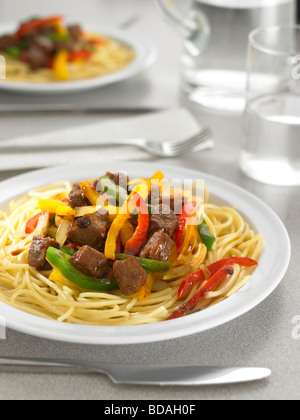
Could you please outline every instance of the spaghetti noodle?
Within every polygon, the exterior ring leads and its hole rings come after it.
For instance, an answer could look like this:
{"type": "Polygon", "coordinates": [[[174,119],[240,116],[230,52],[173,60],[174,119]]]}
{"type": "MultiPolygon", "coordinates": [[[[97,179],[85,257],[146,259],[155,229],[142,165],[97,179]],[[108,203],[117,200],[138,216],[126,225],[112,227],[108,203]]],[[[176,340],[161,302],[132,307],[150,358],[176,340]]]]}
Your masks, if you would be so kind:
{"type": "Polygon", "coordinates": [[[15,33],[0,35],[0,51],[6,61],[6,80],[18,83],[32,83],[36,84],[84,80],[105,76],[119,71],[130,64],[134,60],[136,53],[133,49],[117,40],[102,36],[96,33],[90,33],[86,31],[79,25],[67,25],[64,21],[64,17],[59,15],[44,18],[36,17],[21,24],[15,33]]]}
{"type": "MultiPolygon", "coordinates": [[[[187,296],[178,300],[178,291],[186,275],[222,259],[234,256],[259,260],[264,247],[262,234],[256,234],[235,208],[211,204],[208,193],[202,210],[202,216],[215,240],[215,245],[209,252],[197,237],[197,242],[183,265],[172,268],[168,273],[151,273],[143,290],[149,288],[149,292],[125,296],[118,289],[107,292],[101,292],[82,290],[61,276],[52,281],[51,271],[40,271],[28,265],[28,254],[32,237],[24,234],[27,221],[40,212],[40,200],[54,199],[53,197],[67,197],[73,186],[66,181],[37,190],[29,192],[28,195],[10,203],[9,210],[0,212],[0,300],[17,309],[39,317],[68,323],[99,326],[116,326],[139,325],[165,321],[179,308],[193,297],[206,281],[194,284],[187,296]]],[[[208,292],[194,310],[200,311],[227,299],[243,287],[251,278],[254,267],[242,267],[235,263],[231,275],[227,275],[213,291],[208,292]]],[[[174,249],[168,261],[173,262],[178,258],[178,252],[174,249]]]]}
{"type": "MultiPolygon", "coordinates": [[[[100,46],[95,45],[93,54],[88,60],[84,61],[79,60],[68,64],[68,82],[72,82],[77,81],[101,77],[109,75],[121,70],[127,66],[135,59],[136,55],[135,51],[131,48],[115,40],[105,37],[101,37],[104,43],[100,46]]],[[[4,53],[6,63],[6,80],[18,83],[30,83],[39,84],[61,82],[55,76],[51,68],[41,68],[33,71],[26,62],[18,61],[4,53]]],[[[88,34],[85,38],[88,40],[93,38],[94,34],[88,34]]]]}

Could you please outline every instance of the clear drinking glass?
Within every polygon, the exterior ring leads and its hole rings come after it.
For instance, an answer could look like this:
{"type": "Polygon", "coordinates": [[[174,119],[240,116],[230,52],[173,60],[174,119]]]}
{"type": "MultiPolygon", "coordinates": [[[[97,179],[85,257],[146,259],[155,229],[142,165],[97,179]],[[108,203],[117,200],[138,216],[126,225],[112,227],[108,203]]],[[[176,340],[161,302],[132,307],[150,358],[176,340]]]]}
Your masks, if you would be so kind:
{"type": "Polygon", "coordinates": [[[181,75],[183,91],[188,100],[210,110],[227,111],[237,113],[243,113],[245,106],[245,95],[247,78],[245,65],[247,56],[248,41],[249,33],[256,28],[260,27],[296,24],[296,0],[193,0],[189,1],[171,0],[155,0],[169,22],[183,38],[183,49],[181,57],[181,75]]]}
{"type": "Polygon", "coordinates": [[[247,100],[244,122],[240,166],[247,175],[256,180],[273,185],[300,185],[300,26],[283,26],[258,29],[250,34],[248,61],[248,77],[247,100]]]}

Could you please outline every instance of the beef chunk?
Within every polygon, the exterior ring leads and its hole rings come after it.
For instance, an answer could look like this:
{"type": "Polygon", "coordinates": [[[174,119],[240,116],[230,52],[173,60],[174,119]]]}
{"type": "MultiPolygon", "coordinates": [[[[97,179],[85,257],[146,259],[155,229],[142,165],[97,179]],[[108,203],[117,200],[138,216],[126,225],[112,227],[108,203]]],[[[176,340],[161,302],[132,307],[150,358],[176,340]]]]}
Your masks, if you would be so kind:
{"type": "Polygon", "coordinates": [[[17,45],[17,40],[15,36],[13,35],[5,35],[0,37],[0,50],[3,51],[4,51],[12,47],[17,45]]]}
{"type": "Polygon", "coordinates": [[[50,264],[47,262],[46,257],[47,251],[49,247],[59,248],[59,246],[54,239],[50,238],[45,238],[39,235],[39,236],[34,237],[29,252],[28,259],[28,263],[30,266],[42,271],[50,270],[51,268],[50,264]]]}
{"type": "Polygon", "coordinates": [[[109,269],[108,262],[104,255],[96,250],[88,246],[84,246],[78,251],[74,255],[69,261],[76,269],[85,274],[92,277],[96,278],[100,278],[104,277],[107,273],[109,269]]]}
{"type": "Polygon", "coordinates": [[[174,241],[166,234],[165,234],[163,230],[154,233],[150,239],[143,248],[140,253],[140,257],[144,258],[148,258],[153,260],[162,261],[166,262],[169,258],[171,256],[174,245],[174,241]]]}
{"type": "Polygon", "coordinates": [[[49,62],[47,53],[42,49],[34,45],[33,45],[27,50],[26,55],[26,60],[31,68],[32,69],[34,70],[47,67],[47,66],[49,62]]]}
{"type": "Polygon", "coordinates": [[[156,184],[151,184],[151,187],[150,192],[148,198],[148,204],[156,207],[157,206],[160,204],[160,186],[156,184]]]}
{"type": "Polygon", "coordinates": [[[117,185],[121,186],[122,187],[126,190],[127,190],[127,185],[129,181],[129,179],[126,174],[122,173],[119,173],[113,174],[109,172],[107,172],[106,175],[107,176],[117,185]]]}
{"type": "MultiPolygon", "coordinates": [[[[128,187],[127,185],[129,181],[129,179],[126,174],[122,173],[112,174],[108,172],[107,171],[106,175],[115,185],[119,186],[128,192],[128,187]]],[[[104,193],[104,192],[100,183],[101,177],[97,179],[96,179],[93,185],[95,187],[96,191],[100,193],[104,193]]],[[[115,204],[115,202],[112,202],[112,204],[115,204]]]]}
{"type": "Polygon", "coordinates": [[[169,205],[171,209],[176,215],[180,215],[182,213],[182,209],[185,203],[185,198],[183,195],[177,194],[179,195],[170,195],[169,197],[165,196],[161,197],[160,200],[160,204],[162,204],[169,205]]]}
{"type": "Polygon", "coordinates": [[[121,292],[125,295],[128,296],[138,292],[141,287],[146,283],[147,279],[147,274],[140,264],[136,257],[131,257],[125,261],[115,261],[113,268],[114,275],[121,292]]]}
{"type": "Polygon", "coordinates": [[[103,249],[110,224],[108,213],[103,214],[95,213],[90,215],[86,215],[77,219],[71,226],[68,233],[68,239],[72,242],[77,244],[81,246],[87,245],[98,250],[103,249]]]}
{"type": "Polygon", "coordinates": [[[87,198],[85,196],[80,188],[79,184],[75,184],[74,183],[73,188],[69,195],[69,204],[73,209],[76,208],[81,207],[90,206],[91,204],[87,198]]]}
{"type": "Polygon", "coordinates": [[[81,39],[83,30],[82,29],[79,25],[72,25],[68,26],[68,31],[71,38],[77,41],[79,41],[81,39]]]}
{"type": "Polygon", "coordinates": [[[52,52],[54,48],[54,43],[50,39],[46,37],[41,35],[38,35],[33,38],[33,44],[48,54],[52,53],[52,52]]]}
{"type": "Polygon", "coordinates": [[[155,213],[150,216],[149,233],[150,237],[154,233],[162,229],[166,234],[172,238],[175,234],[179,224],[178,218],[175,214],[170,208],[169,206],[161,204],[157,207],[155,213]]]}
{"type": "Polygon", "coordinates": [[[75,51],[76,47],[76,43],[72,40],[60,40],[54,42],[54,51],[57,52],[64,50],[70,52],[71,52],[75,51]]]}

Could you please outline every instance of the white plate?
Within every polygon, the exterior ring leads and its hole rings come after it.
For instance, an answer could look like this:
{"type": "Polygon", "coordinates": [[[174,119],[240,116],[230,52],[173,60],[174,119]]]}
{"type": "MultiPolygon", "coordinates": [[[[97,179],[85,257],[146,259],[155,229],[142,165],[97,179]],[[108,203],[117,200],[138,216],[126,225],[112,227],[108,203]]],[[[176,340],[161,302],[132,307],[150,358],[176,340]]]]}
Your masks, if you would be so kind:
{"type": "MultiPolygon", "coordinates": [[[[156,62],[157,54],[156,47],[148,41],[142,39],[142,37],[137,37],[125,31],[93,25],[84,25],[85,29],[89,31],[95,32],[119,41],[124,44],[132,48],[136,51],[136,57],[133,62],[123,69],[115,73],[109,75],[80,81],[64,82],[47,84],[21,83],[13,82],[4,80],[0,80],[0,89],[6,91],[10,91],[34,94],[60,94],[73,93],[90,90],[119,82],[125,80],[134,76],[141,72],[156,62]]],[[[14,24],[0,24],[0,35],[15,32],[18,25],[14,24]]]]}
{"type": "Polygon", "coordinates": [[[107,171],[113,172],[127,171],[130,177],[150,176],[158,170],[162,170],[168,179],[204,179],[212,195],[231,205],[236,205],[241,213],[250,220],[253,228],[264,235],[265,249],[251,282],[229,299],[201,312],[178,319],[154,324],[139,326],[111,327],[102,327],[75,325],[46,320],[17,310],[0,302],[0,314],[5,320],[7,327],[35,336],[67,342],[90,344],[129,344],[153,342],[177,338],[205,331],[226,323],[244,314],[258,305],[272,293],[282,280],[288,268],[291,255],[291,247],[288,233],[277,215],[262,201],[246,191],[221,179],[202,173],[186,169],[165,166],[159,167],[150,164],[140,163],[111,163],[78,167],[74,165],[54,168],[31,172],[4,182],[0,184],[1,209],[5,207],[8,201],[33,189],[55,182],[65,180],[75,182],[99,176],[107,171]]]}

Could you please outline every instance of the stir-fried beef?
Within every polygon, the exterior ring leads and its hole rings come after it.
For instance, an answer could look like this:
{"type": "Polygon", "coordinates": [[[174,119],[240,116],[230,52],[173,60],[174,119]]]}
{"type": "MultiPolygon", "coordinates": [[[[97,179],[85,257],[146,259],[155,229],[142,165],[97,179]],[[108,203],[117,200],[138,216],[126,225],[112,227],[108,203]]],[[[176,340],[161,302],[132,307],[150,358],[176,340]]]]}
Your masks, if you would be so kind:
{"type": "Polygon", "coordinates": [[[73,188],[69,195],[69,205],[73,208],[75,208],[89,206],[90,204],[89,200],[87,199],[80,188],[79,184],[75,184],[74,183],[73,188]]]}
{"type": "Polygon", "coordinates": [[[174,241],[162,230],[154,233],[150,239],[143,248],[140,253],[140,257],[144,258],[148,258],[153,260],[162,261],[166,262],[169,258],[171,256],[174,245],[174,241]]]}
{"type": "MultiPolygon", "coordinates": [[[[53,24],[46,24],[42,26],[34,28],[34,24],[31,31],[29,27],[22,35],[17,34],[7,34],[0,37],[0,51],[5,51],[12,47],[16,47],[16,51],[19,52],[18,59],[28,64],[33,71],[42,68],[48,68],[52,63],[54,56],[61,50],[71,52],[83,50],[89,48],[90,44],[84,40],[84,35],[83,31],[79,25],[71,25],[66,28],[67,30],[65,34],[61,34],[53,24]]],[[[28,21],[23,24],[28,25],[28,21]]]]}
{"type": "Polygon", "coordinates": [[[92,277],[96,278],[100,278],[104,277],[107,273],[109,269],[108,262],[104,255],[96,250],[88,246],[84,246],[78,251],[74,255],[69,261],[76,269],[85,274],[92,277]]]}
{"type": "Polygon", "coordinates": [[[120,186],[127,190],[127,185],[129,181],[129,179],[126,174],[122,173],[117,173],[113,174],[107,171],[106,176],[109,177],[115,184],[120,186]]]}
{"type": "Polygon", "coordinates": [[[68,31],[71,38],[76,41],[80,40],[80,39],[82,36],[82,28],[78,25],[72,25],[68,26],[68,31]]]}
{"type": "Polygon", "coordinates": [[[39,236],[34,237],[33,241],[32,241],[28,256],[28,263],[30,266],[42,271],[50,270],[51,268],[50,264],[47,262],[46,257],[47,251],[49,247],[59,248],[59,246],[54,239],[50,238],[45,238],[39,235],[39,236]]]}
{"type": "Polygon", "coordinates": [[[33,41],[33,45],[34,45],[45,52],[47,54],[48,54],[52,53],[54,46],[54,42],[48,38],[42,35],[38,35],[34,37],[33,41]]]}
{"type": "Polygon", "coordinates": [[[105,244],[107,234],[110,224],[108,213],[104,214],[101,214],[97,212],[96,214],[86,215],[77,219],[71,226],[68,233],[68,239],[72,242],[82,246],[87,245],[98,250],[102,250],[105,244]]]}
{"type": "Polygon", "coordinates": [[[154,206],[158,206],[160,203],[160,189],[159,185],[155,184],[151,184],[151,187],[148,198],[148,204],[154,206]]]}
{"type": "Polygon", "coordinates": [[[113,266],[113,270],[116,280],[121,292],[122,293],[127,296],[137,293],[140,288],[146,283],[147,279],[147,274],[140,264],[138,260],[134,257],[130,257],[127,261],[115,261],[113,266]]]}
{"type": "MultiPolygon", "coordinates": [[[[118,173],[114,174],[107,172],[106,175],[114,184],[121,187],[126,191],[128,191],[128,187],[127,185],[129,181],[129,178],[123,173],[118,173]]],[[[96,179],[93,185],[96,188],[97,192],[103,192],[102,187],[100,183],[100,179],[102,178],[97,178],[99,179],[96,179]]]]}
{"type": "Polygon", "coordinates": [[[150,217],[149,231],[149,235],[151,235],[155,232],[162,230],[169,236],[173,238],[175,234],[179,224],[178,218],[169,206],[161,204],[157,207],[155,212],[150,217]]]}
{"type": "Polygon", "coordinates": [[[0,37],[0,50],[3,51],[4,51],[10,48],[15,46],[17,41],[15,36],[13,35],[4,35],[0,37]]]}
{"type": "Polygon", "coordinates": [[[54,43],[54,53],[56,53],[62,50],[70,52],[72,52],[75,50],[76,44],[73,40],[59,40],[54,43]]]}
{"type": "Polygon", "coordinates": [[[180,195],[172,195],[169,197],[166,196],[160,197],[160,204],[164,204],[169,206],[173,212],[177,215],[180,215],[182,211],[183,206],[185,202],[185,200],[184,196],[179,194],[180,195]]]}
{"type": "Polygon", "coordinates": [[[49,63],[49,61],[47,53],[42,49],[32,44],[26,52],[26,61],[33,70],[37,70],[37,69],[46,67],[49,63]]]}

